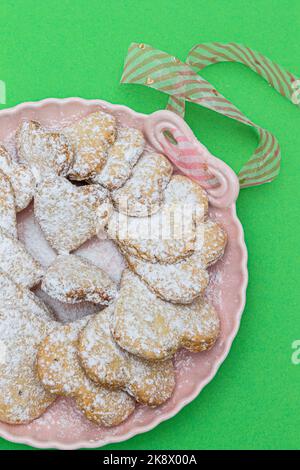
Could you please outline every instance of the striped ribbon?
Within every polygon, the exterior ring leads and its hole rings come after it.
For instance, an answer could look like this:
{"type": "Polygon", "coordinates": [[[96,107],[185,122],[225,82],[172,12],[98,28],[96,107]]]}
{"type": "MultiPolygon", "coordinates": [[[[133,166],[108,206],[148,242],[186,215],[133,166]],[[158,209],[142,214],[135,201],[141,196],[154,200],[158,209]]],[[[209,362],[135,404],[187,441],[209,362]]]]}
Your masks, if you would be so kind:
{"type": "Polygon", "coordinates": [[[168,140],[168,146],[162,145],[165,154],[181,172],[198,182],[204,189],[214,189],[220,187],[220,181],[213,175],[209,172],[207,164],[202,162],[201,156],[199,153],[199,148],[185,135],[178,129],[174,128],[170,128],[172,136],[176,142],[175,146],[167,134],[166,136],[168,140]]]}
{"type": "MultiPolygon", "coordinates": [[[[141,84],[166,93],[170,96],[167,108],[183,117],[185,113],[185,101],[193,102],[254,128],[257,132],[259,139],[259,143],[254,153],[238,174],[241,188],[262,184],[272,181],[279,174],[281,157],[280,146],[275,136],[267,130],[255,124],[249,119],[234,105],[216,90],[214,86],[197,73],[209,65],[221,62],[238,62],[244,64],[262,77],[275,89],[294,104],[299,106],[300,98],[300,80],[295,76],[263,55],[237,43],[223,43],[213,42],[194,46],[189,53],[185,63],[175,57],[144,44],[132,43],[129,48],[125,63],[121,83],[128,83],[141,84]]],[[[197,158],[196,153],[189,149],[190,154],[194,159],[190,164],[190,174],[193,167],[197,167],[197,158]]],[[[217,184],[212,175],[206,175],[206,179],[213,188],[217,184]]],[[[187,142],[182,142],[178,147],[178,153],[182,145],[187,146],[187,142]]],[[[177,162],[180,167],[180,159],[177,154],[177,162]]]]}

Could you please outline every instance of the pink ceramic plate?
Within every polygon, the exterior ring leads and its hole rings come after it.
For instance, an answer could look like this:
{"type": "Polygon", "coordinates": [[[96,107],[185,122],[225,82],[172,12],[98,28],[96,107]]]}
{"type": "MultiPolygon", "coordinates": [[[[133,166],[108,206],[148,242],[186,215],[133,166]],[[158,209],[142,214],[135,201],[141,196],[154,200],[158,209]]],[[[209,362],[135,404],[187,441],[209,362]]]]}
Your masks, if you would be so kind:
{"type": "MultiPolygon", "coordinates": [[[[166,404],[156,409],[139,406],[131,417],[120,426],[109,429],[97,426],[85,420],[69,399],[58,399],[42,417],[27,425],[11,425],[0,423],[0,435],[9,440],[41,448],[75,449],[85,447],[96,447],[125,440],[135,435],[152,429],[163,421],[172,417],[195,398],[203,388],[214,376],[227,355],[238,329],[245,302],[247,279],[247,256],[242,227],[236,215],[235,200],[238,193],[238,181],[235,175],[227,165],[214,157],[197,141],[192,132],[182,119],[167,111],[160,111],[149,116],[137,113],[124,106],[115,105],[102,101],[72,98],[63,100],[49,99],[34,103],[26,103],[0,112],[0,141],[12,148],[13,135],[21,119],[35,119],[46,125],[57,126],[101,108],[115,115],[120,122],[143,130],[147,138],[149,146],[159,151],[167,149],[168,144],[162,132],[167,129],[176,129],[190,141],[199,150],[199,154],[208,167],[209,171],[215,175],[221,183],[219,188],[209,191],[210,207],[211,216],[220,221],[227,230],[229,241],[224,258],[211,269],[211,279],[208,295],[219,312],[222,324],[221,335],[215,347],[208,352],[193,354],[183,351],[179,352],[175,359],[177,375],[177,385],[173,396],[166,404]]],[[[19,232],[21,238],[32,252],[46,265],[54,255],[50,249],[44,257],[39,254],[45,252],[45,242],[41,242],[40,250],[36,252],[37,244],[32,234],[38,230],[32,218],[32,207],[19,215],[19,232]]],[[[98,260],[101,266],[106,256],[107,267],[119,265],[119,272],[122,266],[118,256],[109,245],[110,241],[97,241],[91,243],[89,247],[80,249],[83,254],[92,250],[94,260],[98,260]]]]}

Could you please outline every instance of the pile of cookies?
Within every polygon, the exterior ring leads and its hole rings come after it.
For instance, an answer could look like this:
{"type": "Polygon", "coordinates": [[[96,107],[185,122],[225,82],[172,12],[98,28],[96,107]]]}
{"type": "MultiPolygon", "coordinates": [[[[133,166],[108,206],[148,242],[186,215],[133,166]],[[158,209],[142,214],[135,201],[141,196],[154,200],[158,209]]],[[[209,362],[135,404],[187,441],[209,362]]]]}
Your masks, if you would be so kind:
{"type": "Polygon", "coordinates": [[[220,333],[220,322],[216,311],[204,296],[209,280],[208,267],[222,257],[227,239],[225,231],[208,217],[208,200],[205,191],[196,183],[184,176],[174,174],[172,165],[165,156],[155,153],[147,145],[141,132],[134,128],[121,126],[114,116],[99,110],[57,130],[46,129],[37,121],[22,121],[15,136],[17,159],[13,158],[4,146],[0,147],[0,421],[16,424],[26,423],[40,416],[58,396],[70,396],[88,419],[100,425],[111,426],[121,423],[133,412],[137,403],[153,407],[163,404],[171,397],[176,383],[173,357],[181,347],[197,353],[213,347],[220,333]],[[75,252],[80,246],[101,232],[113,240],[127,263],[119,286],[99,267],[75,252]],[[17,215],[33,201],[34,215],[48,244],[55,250],[57,256],[50,266],[42,266],[32,256],[18,238],[17,215]],[[100,309],[97,313],[66,324],[57,321],[52,311],[32,290],[37,285],[50,297],[65,304],[93,303],[100,309]]]}

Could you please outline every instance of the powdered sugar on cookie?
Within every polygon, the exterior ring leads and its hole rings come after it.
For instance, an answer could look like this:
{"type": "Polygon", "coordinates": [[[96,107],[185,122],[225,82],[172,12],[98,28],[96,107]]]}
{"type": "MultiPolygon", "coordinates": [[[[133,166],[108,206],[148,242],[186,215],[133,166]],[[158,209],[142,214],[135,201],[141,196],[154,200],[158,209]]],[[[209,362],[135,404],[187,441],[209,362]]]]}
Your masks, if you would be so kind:
{"type": "Polygon", "coordinates": [[[196,298],[203,294],[208,284],[209,277],[204,265],[198,252],[194,252],[192,255],[183,260],[173,264],[151,263],[127,254],[125,256],[129,266],[148,286],[155,294],[164,300],[175,303],[189,304],[196,298]]]}
{"type": "Polygon", "coordinates": [[[120,424],[123,421],[134,411],[134,401],[125,393],[121,391],[113,391],[97,385],[86,376],[79,362],[77,354],[77,348],[78,336],[81,330],[86,324],[87,320],[85,319],[68,325],[59,327],[51,333],[40,345],[38,355],[37,368],[39,376],[45,388],[52,393],[71,397],[75,399],[77,405],[87,418],[96,423],[106,426],[112,426],[120,424]]]}
{"type": "Polygon", "coordinates": [[[115,298],[117,291],[116,285],[104,271],[80,256],[73,255],[57,256],[57,258],[47,270],[42,283],[42,289],[50,296],[62,302],[71,303],[77,303],[86,301],[98,304],[103,306],[107,305],[115,298]]]}
{"type": "Polygon", "coordinates": [[[206,266],[210,266],[219,260],[223,255],[226,247],[227,241],[227,234],[223,228],[218,224],[211,220],[207,220],[206,223],[199,227],[199,230],[203,229],[203,239],[202,244],[200,237],[197,238],[196,251],[201,254],[202,261],[206,266]]]}
{"type": "Polygon", "coordinates": [[[167,158],[160,154],[154,153],[148,153],[143,155],[133,169],[131,177],[128,180],[121,188],[112,192],[112,200],[117,210],[129,216],[141,217],[150,215],[158,211],[164,199],[164,191],[171,178],[173,171],[173,167],[167,158]]]}
{"type": "Polygon", "coordinates": [[[203,294],[208,284],[209,276],[206,268],[216,262],[223,255],[227,240],[226,232],[215,222],[209,220],[204,223],[197,224],[196,231],[195,250],[190,256],[178,262],[173,264],[151,263],[135,256],[131,256],[125,252],[125,256],[129,266],[148,286],[154,293],[164,300],[176,303],[186,304],[190,303],[203,294]]]}
{"type": "Polygon", "coordinates": [[[107,230],[109,235],[118,245],[121,251],[153,263],[157,262],[166,263],[174,263],[192,254],[194,249],[196,234],[196,225],[194,219],[188,216],[182,208],[177,212],[171,209],[170,213],[167,207],[149,217],[129,217],[124,214],[118,212],[114,212],[109,220],[107,230]]]}
{"type": "Polygon", "coordinates": [[[41,281],[44,271],[40,264],[28,253],[23,244],[0,228],[0,269],[6,273],[8,273],[13,280],[23,286],[30,288],[36,285],[41,281]]]}
{"type": "Polygon", "coordinates": [[[6,147],[0,146],[0,169],[8,178],[12,186],[15,198],[15,203],[17,212],[19,212],[27,207],[31,201],[33,197],[35,191],[36,183],[30,168],[25,165],[18,163],[14,162],[12,158],[5,148],[6,147]]]}
{"type": "Polygon", "coordinates": [[[48,242],[54,249],[60,253],[67,253],[74,250],[86,241],[96,235],[98,229],[105,225],[106,221],[105,217],[101,218],[101,208],[103,203],[107,204],[107,193],[105,189],[97,185],[90,185],[79,187],[75,186],[63,177],[51,176],[43,180],[39,186],[35,197],[34,206],[34,213],[48,242]]]}
{"type": "Polygon", "coordinates": [[[16,134],[16,139],[18,154],[20,162],[26,163],[30,167],[37,182],[39,182],[48,175],[54,173],[62,176],[66,175],[73,161],[73,153],[68,141],[64,135],[60,132],[45,130],[37,121],[25,121],[20,124],[16,134]]]}
{"type": "Polygon", "coordinates": [[[98,174],[106,163],[107,157],[107,151],[110,145],[114,143],[116,136],[116,119],[111,115],[101,111],[97,111],[86,116],[80,119],[71,125],[62,129],[64,133],[71,145],[75,156],[74,162],[69,172],[70,179],[79,180],[84,180],[92,178],[98,174]]]}
{"type": "Polygon", "coordinates": [[[151,406],[159,406],[170,398],[175,386],[175,376],[172,361],[146,361],[141,359],[126,352],[117,346],[112,337],[110,330],[110,325],[114,309],[114,305],[112,305],[91,318],[83,329],[80,335],[79,346],[79,352],[82,365],[92,380],[96,381],[105,386],[122,389],[126,391],[134,397],[139,402],[151,406]]]}
{"type": "Polygon", "coordinates": [[[5,356],[0,365],[0,420],[8,423],[17,424],[30,422],[43,414],[56,397],[44,389],[37,375],[35,366],[37,349],[39,343],[43,338],[53,328],[54,324],[34,315],[30,310],[23,305],[19,305],[16,301],[9,310],[0,304],[0,340],[3,347],[5,347],[5,356]]]}
{"type": "Polygon", "coordinates": [[[197,224],[203,221],[207,215],[208,209],[208,198],[204,189],[198,184],[187,177],[182,175],[174,175],[167,187],[165,193],[165,205],[170,208],[177,208],[184,207],[184,211],[193,217],[193,218],[197,224]]]}
{"type": "Polygon", "coordinates": [[[120,292],[115,305],[112,333],[119,346],[131,353],[145,359],[154,360],[166,359],[173,356],[176,351],[182,347],[194,352],[206,350],[213,346],[219,334],[220,324],[218,316],[214,308],[203,299],[198,299],[191,304],[187,305],[171,304],[156,297],[138,277],[128,270],[125,270],[122,277],[120,292]]]}
{"type": "Polygon", "coordinates": [[[49,321],[55,319],[51,311],[46,304],[39,299],[35,294],[25,287],[20,285],[13,281],[9,275],[0,270],[0,303],[1,307],[6,308],[8,311],[17,307],[24,311],[28,311],[42,320],[49,321]]]}
{"type": "Polygon", "coordinates": [[[116,212],[111,217],[108,224],[108,235],[115,240],[123,252],[154,263],[158,262],[172,264],[192,254],[195,248],[196,226],[203,221],[207,213],[208,202],[206,193],[200,186],[183,176],[174,175],[164,192],[164,202],[159,211],[149,217],[132,217],[116,212]]]}
{"type": "Polygon", "coordinates": [[[145,144],[143,134],[137,129],[126,127],[118,127],[116,141],[107,151],[107,160],[102,170],[93,178],[93,182],[98,183],[105,187],[111,191],[119,188],[127,181],[131,174],[134,166],[143,152],[145,144]]]}
{"type": "Polygon", "coordinates": [[[0,227],[7,231],[12,237],[17,237],[17,228],[16,215],[15,200],[12,187],[10,182],[8,178],[5,174],[0,171],[0,227]]]}

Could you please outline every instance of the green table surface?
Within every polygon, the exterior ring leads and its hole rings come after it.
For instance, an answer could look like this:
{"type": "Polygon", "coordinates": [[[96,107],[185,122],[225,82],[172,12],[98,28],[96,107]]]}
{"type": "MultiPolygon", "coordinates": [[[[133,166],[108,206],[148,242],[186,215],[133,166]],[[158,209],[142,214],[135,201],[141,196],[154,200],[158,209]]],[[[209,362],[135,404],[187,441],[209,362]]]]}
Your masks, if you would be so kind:
{"type": "MultiPolygon", "coordinates": [[[[146,449],[293,449],[300,447],[300,422],[299,403],[300,367],[291,362],[293,340],[300,339],[299,239],[300,197],[299,165],[300,159],[300,110],[279,95],[259,77],[240,64],[219,64],[205,70],[202,74],[257,123],[273,131],[281,143],[283,157],[281,173],[275,182],[263,186],[242,190],[237,203],[238,214],[244,227],[249,256],[249,284],[247,292],[247,302],[240,329],[228,357],[213,380],[194,401],[173,418],[147,433],[118,444],[106,446],[105,450],[146,449]]],[[[145,87],[118,84],[128,45],[133,41],[144,42],[184,59],[190,48],[196,43],[212,41],[236,41],[258,50],[300,76],[300,0],[213,0],[118,0],[48,0],[43,2],[32,0],[0,0],[0,42],[1,46],[0,79],[7,83],[7,103],[1,109],[23,102],[51,97],[79,96],[85,98],[101,98],[111,102],[124,104],[140,112],[149,113],[165,107],[167,96],[145,87]]],[[[255,132],[243,125],[194,105],[188,105],[186,119],[198,138],[217,156],[238,170],[255,148],[257,141],[255,132]]],[[[1,438],[0,449],[31,449],[26,446],[10,443],[1,438]]]]}

